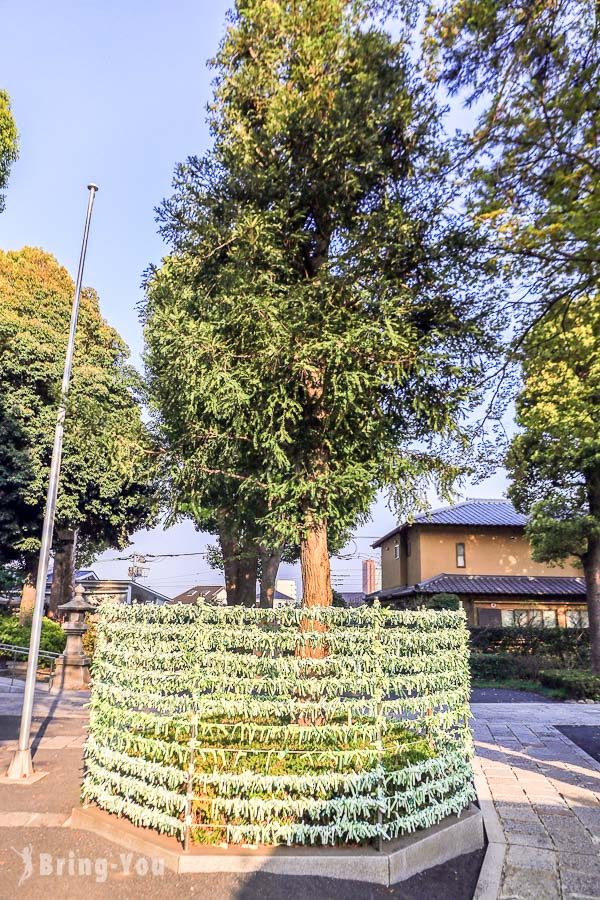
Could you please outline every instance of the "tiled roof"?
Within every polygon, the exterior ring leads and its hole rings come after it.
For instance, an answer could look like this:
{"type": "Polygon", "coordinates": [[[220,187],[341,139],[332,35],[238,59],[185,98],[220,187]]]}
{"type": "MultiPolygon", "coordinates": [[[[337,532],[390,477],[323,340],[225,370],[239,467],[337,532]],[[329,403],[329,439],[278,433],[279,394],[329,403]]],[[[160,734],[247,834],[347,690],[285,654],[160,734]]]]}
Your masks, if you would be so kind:
{"type": "Polygon", "coordinates": [[[210,603],[216,595],[225,590],[224,585],[197,585],[173,598],[169,603],[197,603],[200,596],[204,597],[210,603]]]}
{"type": "MultiPolygon", "coordinates": [[[[418,524],[437,525],[480,526],[496,527],[500,526],[517,527],[524,527],[527,522],[527,516],[517,512],[512,504],[506,499],[485,499],[473,498],[454,505],[429,511],[416,516],[413,521],[418,524]]],[[[375,548],[404,528],[408,523],[403,523],[382,537],[371,546],[375,548]]]]}
{"type": "Polygon", "coordinates": [[[442,573],[415,585],[378,592],[378,596],[382,598],[411,595],[418,593],[431,595],[441,593],[492,595],[549,596],[582,597],[587,593],[584,578],[565,576],[485,575],[458,575],[442,573]]]}
{"type": "MultiPolygon", "coordinates": [[[[94,570],[88,569],[76,569],[75,572],[75,580],[76,582],[92,580],[96,581],[100,580],[94,570]]],[[[47,582],[51,583],[53,579],[53,571],[49,571],[47,575],[47,582]]]]}

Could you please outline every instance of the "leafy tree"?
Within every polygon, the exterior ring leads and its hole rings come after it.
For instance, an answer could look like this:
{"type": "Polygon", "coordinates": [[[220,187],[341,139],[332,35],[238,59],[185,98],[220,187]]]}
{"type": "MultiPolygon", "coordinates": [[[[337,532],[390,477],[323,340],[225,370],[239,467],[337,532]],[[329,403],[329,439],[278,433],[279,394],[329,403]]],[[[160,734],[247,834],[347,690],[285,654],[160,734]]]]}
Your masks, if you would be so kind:
{"type": "MultiPolygon", "coordinates": [[[[18,135],[7,92],[0,88],[0,192],[6,188],[12,163],[16,161],[18,154],[18,135]]],[[[4,196],[0,193],[0,212],[4,210],[5,201],[4,196]]]]}
{"type": "MultiPolygon", "coordinates": [[[[50,254],[31,247],[0,254],[0,563],[19,561],[27,579],[21,611],[25,614],[32,604],[57,405],[65,354],[73,289],[72,279],[50,254]]],[[[140,410],[140,382],[135,372],[127,363],[127,349],[117,332],[102,320],[95,292],[87,288],[82,295],[71,390],[69,397],[55,531],[64,540],[64,532],[77,532],[83,544],[96,549],[127,545],[130,532],[154,521],[157,503],[153,479],[153,447],[140,410]]]]}
{"type": "Polygon", "coordinates": [[[600,158],[598,148],[600,105],[600,40],[597,4],[590,0],[443,0],[430,4],[428,35],[434,74],[440,74],[452,94],[460,94],[478,110],[477,125],[467,139],[467,152],[475,162],[471,208],[484,228],[489,229],[510,279],[524,290],[522,334],[555,303],[595,296],[598,281],[600,210],[600,158]]]}
{"type": "Polygon", "coordinates": [[[333,588],[332,589],[332,606],[342,608],[346,608],[347,605],[345,601],[342,593],[333,588]]]}
{"type": "Polygon", "coordinates": [[[174,249],[158,271],[150,273],[145,314],[149,369],[162,386],[161,411],[179,447],[196,431],[195,467],[206,474],[215,471],[237,481],[241,502],[260,491],[265,509],[259,523],[271,545],[298,544],[300,551],[305,605],[331,604],[328,532],[342,533],[366,513],[377,489],[392,484],[403,502],[410,502],[428,477],[447,487],[458,468],[434,450],[432,436],[454,434],[460,414],[472,399],[491,316],[472,237],[453,213],[453,194],[443,176],[450,159],[439,143],[439,111],[412,64],[405,39],[392,39],[378,13],[381,3],[343,0],[308,0],[294,4],[239,0],[217,57],[216,95],[211,110],[214,150],[177,167],[174,196],[160,209],[162,232],[174,249]],[[256,465],[243,465],[247,446],[256,465]]]}
{"type": "Polygon", "coordinates": [[[531,516],[527,529],[535,559],[556,563],[573,555],[581,560],[586,580],[593,671],[600,674],[600,428],[598,414],[600,398],[600,297],[596,295],[555,309],[532,330],[523,348],[524,385],[517,402],[517,421],[523,431],[513,439],[507,462],[512,480],[509,495],[517,507],[531,516]]]}

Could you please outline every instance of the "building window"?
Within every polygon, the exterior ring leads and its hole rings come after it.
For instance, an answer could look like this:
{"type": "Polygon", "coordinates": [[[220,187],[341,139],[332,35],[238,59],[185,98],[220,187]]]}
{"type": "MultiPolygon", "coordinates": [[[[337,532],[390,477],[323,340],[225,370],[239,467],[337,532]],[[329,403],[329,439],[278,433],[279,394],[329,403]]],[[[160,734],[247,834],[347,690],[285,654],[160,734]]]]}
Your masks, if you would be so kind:
{"type": "Polygon", "coordinates": [[[589,619],[587,610],[567,610],[566,615],[566,628],[585,628],[589,627],[589,619]]]}
{"type": "Polygon", "coordinates": [[[397,540],[394,545],[394,558],[399,560],[400,556],[400,544],[399,540],[397,540]]]}
{"type": "Polygon", "coordinates": [[[506,613],[506,619],[503,611],[503,625],[512,625],[519,628],[532,627],[541,627],[545,624],[543,615],[541,610],[521,609],[515,609],[506,613]],[[508,619],[512,615],[512,622],[508,619]]]}
{"type": "Polygon", "coordinates": [[[555,628],[557,627],[557,615],[556,610],[544,610],[542,614],[543,616],[543,623],[544,627],[555,628]]]}
{"type": "Polygon", "coordinates": [[[465,551],[465,543],[456,543],[456,566],[459,568],[463,568],[466,566],[465,551]]]}

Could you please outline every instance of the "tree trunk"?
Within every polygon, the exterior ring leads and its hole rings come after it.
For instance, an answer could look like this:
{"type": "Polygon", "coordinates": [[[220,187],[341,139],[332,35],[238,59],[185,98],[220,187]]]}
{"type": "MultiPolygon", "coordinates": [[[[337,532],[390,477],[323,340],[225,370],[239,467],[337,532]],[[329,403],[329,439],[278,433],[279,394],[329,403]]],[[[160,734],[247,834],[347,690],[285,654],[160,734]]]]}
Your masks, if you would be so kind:
{"type": "Polygon", "coordinates": [[[23,625],[31,621],[35,605],[36,585],[37,574],[39,562],[39,556],[27,556],[25,563],[25,572],[21,596],[19,611],[19,624],[23,625]]]}
{"type": "Polygon", "coordinates": [[[591,668],[593,673],[600,675],[600,539],[589,537],[588,542],[588,548],[582,559],[586,584],[586,593],[589,623],[589,629],[591,656],[591,668]]]}
{"type": "Polygon", "coordinates": [[[281,559],[281,550],[272,550],[262,545],[261,544],[259,552],[261,567],[260,598],[260,608],[273,608],[277,575],[281,559]]]}
{"type": "Polygon", "coordinates": [[[257,547],[253,545],[246,545],[240,549],[240,557],[238,563],[238,586],[239,584],[238,604],[249,607],[256,607],[258,561],[259,556],[257,547]]]}
{"type": "Polygon", "coordinates": [[[227,605],[236,605],[240,602],[239,597],[239,561],[237,555],[237,543],[223,522],[221,520],[219,528],[219,541],[223,558],[223,562],[227,600],[227,605]]]}
{"type": "Polygon", "coordinates": [[[240,535],[230,525],[226,510],[220,510],[218,514],[219,541],[222,553],[227,596],[227,605],[235,605],[256,606],[257,573],[258,569],[258,547],[253,544],[246,543],[240,535]]]}
{"type": "MultiPolygon", "coordinates": [[[[588,537],[587,551],[582,555],[582,561],[586,584],[586,594],[588,611],[591,658],[591,669],[594,674],[600,675],[600,538],[596,535],[588,537]]],[[[600,518],[600,478],[597,471],[586,479],[590,514],[597,520],[600,518]]]]}
{"type": "Polygon", "coordinates": [[[57,531],[55,542],[55,550],[52,582],[48,607],[48,615],[53,618],[58,618],[58,607],[71,599],[71,594],[74,589],[75,569],[75,559],[77,536],[77,529],[61,529],[57,531]]]}
{"type": "Polygon", "coordinates": [[[300,542],[300,556],[303,592],[303,606],[331,606],[333,601],[330,574],[330,564],[327,541],[327,528],[325,522],[316,522],[312,514],[308,514],[307,519],[308,527],[300,542]]]}

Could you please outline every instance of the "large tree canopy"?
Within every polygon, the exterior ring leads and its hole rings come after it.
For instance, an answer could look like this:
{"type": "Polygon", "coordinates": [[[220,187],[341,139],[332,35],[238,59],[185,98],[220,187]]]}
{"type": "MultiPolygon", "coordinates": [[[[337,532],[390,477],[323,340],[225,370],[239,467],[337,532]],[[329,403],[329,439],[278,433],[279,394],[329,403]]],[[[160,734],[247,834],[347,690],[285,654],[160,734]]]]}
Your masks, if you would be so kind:
{"type": "Polygon", "coordinates": [[[520,510],[532,514],[527,531],[532,543],[534,558],[555,563],[573,555],[581,559],[586,579],[590,627],[592,642],[592,663],[595,671],[600,673],[600,419],[598,412],[600,401],[600,297],[594,296],[571,303],[545,317],[530,333],[523,349],[524,386],[517,402],[517,421],[523,431],[513,439],[507,461],[509,472],[513,480],[508,493],[520,510]]]}
{"type": "MultiPolygon", "coordinates": [[[[50,254],[32,247],[18,251],[0,252],[0,562],[24,562],[29,569],[37,558],[72,299],[74,282],[50,254]]],[[[139,378],[127,362],[127,349],[117,332],[102,320],[95,292],[87,288],[82,295],[72,382],[68,406],[55,529],[78,530],[84,544],[96,548],[125,546],[132,531],[152,521],[157,510],[152,474],[152,444],[140,413],[139,378]]]]}
{"type": "Polygon", "coordinates": [[[12,114],[9,97],[6,91],[0,89],[0,212],[4,210],[5,200],[2,191],[6,188],[11,166],[18,156],[18,135],[16,125],[12,114]]]}
{"type": "Polygon", "coordinates": [[[390,36],[377,14],[380,3],[316,0],[293,3],[237,2],[216,61],[217,77],[211,120],[215,148],[203,158],[192,157],[177,169],[174,196],[161,207],[162,231],[174,251],[149,278],[146,314],[147,359],[153,386],[173,450],[192,445],[198,492],[205,492],[203,475],[224,474],[238,482],[241,499],[260,493],[264,507],[260,525],[274,541],[300,545],[305,604],[331,603],[327,532],[341,533],[367,511],[377,488],[393,485],[404,502],[414,497],[420,477],[450,482],[457,468],[432,450],[431,436],[451,434],[472,397],[491,317],[470,235],[452,213],[453,196],[442,174],[449,161],[439,141],[439,112],[410,60],[407,44],[390,36]]]}
{"type": "Polygon", "coordinates": [[[435,75],[440,74],[451,93],[463,96],[478,111],[476,128],[467,137],[467,150],[475,162],[471,207],[482,226],[490,229],[498,251],[506,261],[507,276],[521,289],[523,318],[519,336],[553,305],[566,299],[591,298],[596,294],[599,273],[600,187],[600,24],[595,0],[443,0],[430,4],[429,41],[435,75]]]}

